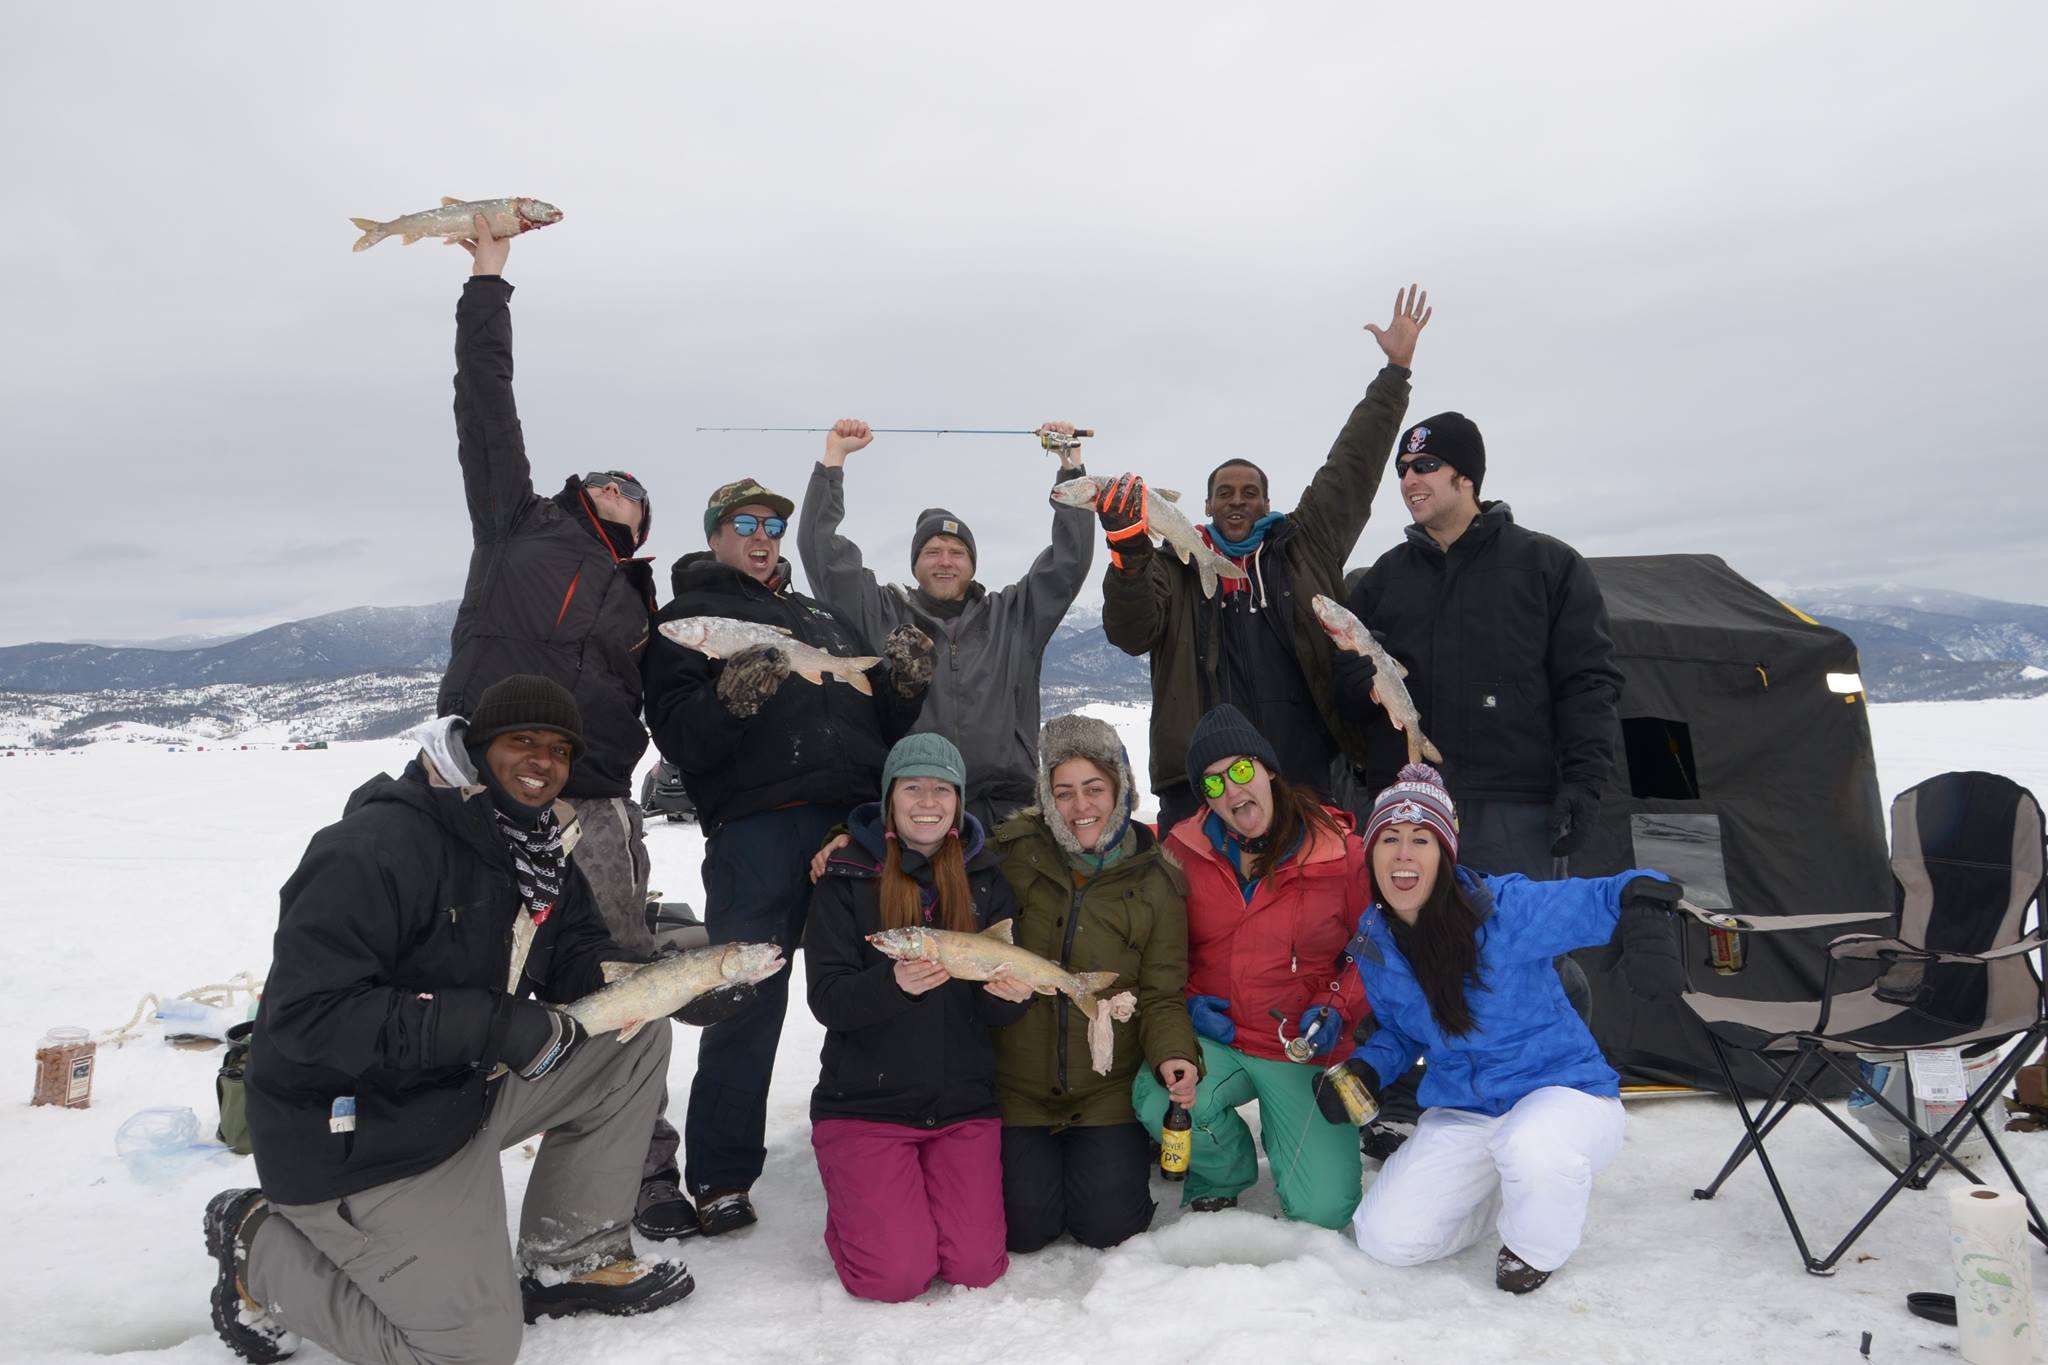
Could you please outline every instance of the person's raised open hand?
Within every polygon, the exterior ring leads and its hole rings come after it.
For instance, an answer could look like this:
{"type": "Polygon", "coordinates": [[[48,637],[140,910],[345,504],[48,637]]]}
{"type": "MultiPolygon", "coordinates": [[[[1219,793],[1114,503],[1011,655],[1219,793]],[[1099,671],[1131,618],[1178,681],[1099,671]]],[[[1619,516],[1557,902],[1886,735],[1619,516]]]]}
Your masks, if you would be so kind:
{"type": "Polygon", "coordinates": [[[1411,369],[1419,333],[1428,323],[1433,312],[1428,306],[1426,293],[1412,283],[1405,295],[1397,288],[1393,321],[1385,328],[1366,323],[1366,330],[1371,331],[1391,364],[1411,369]]]}

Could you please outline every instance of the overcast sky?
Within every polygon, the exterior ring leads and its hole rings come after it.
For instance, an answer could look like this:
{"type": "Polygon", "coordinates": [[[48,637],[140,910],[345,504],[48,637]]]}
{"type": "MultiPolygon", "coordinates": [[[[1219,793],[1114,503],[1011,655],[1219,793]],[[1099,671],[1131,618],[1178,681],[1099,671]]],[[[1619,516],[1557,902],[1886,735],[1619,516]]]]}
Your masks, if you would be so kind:
{"type": "MultiPolygon", "coordinates": [[[[1480,423],[1489,445],[1488,495],[1589,554],[1710,551],[1771,585],[1894,581],[2048,601],[2042,422],[2048,228],[2048,12],[2035,5],[1412,6],[952,5],[539,6],[503,0],[485,6],[15,6],[0,59],[0,271],[0,444],[18,504],[0,553],[7,586],[0,641],[234,631],[350,605],[419,603],[458,596],[469,546],[449,412],[453,310],[469,259],[433,241],[351,254],[350,216],[388,218],[456,196],[534,195],[561,206],[566,220],[513,246],[519,406],[544,491],[573,469],[626,466],[652,485],[662,565],[696,549],[707,490],[742,473],[799,497],[822,437],[697,434],[698,424],[1020,425],[1063,416],[1100,429],[1088,462],[1192,489],[1227,455],[1262,462],[1289,508],[1380,361],[1364,322],[1387,322],[1395,287],[1420,280],[1438,311],[1419,348],[1410,420],[1454,407],[1480,423]]],[[[904,577],[915,510],[943,501],[976,527],[985,582],[1014,578],[1045,541],[1050,461],[1029,438],[883,438],[850,464],[848,530],[890,576],[904,577]]],[[[1392,545],[1405,518],[1388,485],[1352,562],[1392,545]]]]}

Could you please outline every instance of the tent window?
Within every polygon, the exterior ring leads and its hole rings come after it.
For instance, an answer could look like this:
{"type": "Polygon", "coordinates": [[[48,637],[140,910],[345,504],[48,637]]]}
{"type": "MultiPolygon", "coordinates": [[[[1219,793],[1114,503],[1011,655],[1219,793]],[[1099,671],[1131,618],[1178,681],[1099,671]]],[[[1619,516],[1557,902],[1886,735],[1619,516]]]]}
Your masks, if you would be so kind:
{"type": "Polygon", "coordinates": [[[1654,717],[1623,718],[1622,725],[1631,794],[1638,799],[1697,800],[1701,798],[1689,725],[1684,722],[1654,717]]]}

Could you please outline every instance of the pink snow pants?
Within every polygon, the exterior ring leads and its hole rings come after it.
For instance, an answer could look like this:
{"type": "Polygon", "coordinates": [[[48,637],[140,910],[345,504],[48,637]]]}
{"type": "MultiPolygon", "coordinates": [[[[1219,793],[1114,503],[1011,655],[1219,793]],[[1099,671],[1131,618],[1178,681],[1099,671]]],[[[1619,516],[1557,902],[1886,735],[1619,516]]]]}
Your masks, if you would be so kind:
{"type": "Polygon", "coordinates": [[[1006,1227],[1002,1195],[1000,1120],[972,1119],[933,1130],[885,1122],[838,1119],[817,1121],[811,1137],[826,1195],[827,1213],[824,1241],[844,1288],[855,1297],[886,1302],[903,1302],[921,1294],[935,1276],[962,1287],[986,1287],[1007,1271],[1006,1227]]]}

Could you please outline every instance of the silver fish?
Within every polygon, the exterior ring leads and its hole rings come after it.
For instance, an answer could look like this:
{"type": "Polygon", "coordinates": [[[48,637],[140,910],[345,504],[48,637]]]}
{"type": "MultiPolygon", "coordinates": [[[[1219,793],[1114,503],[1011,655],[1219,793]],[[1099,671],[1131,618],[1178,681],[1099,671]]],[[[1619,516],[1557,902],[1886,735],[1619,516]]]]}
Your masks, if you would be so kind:
{"type": "MultiPolygon", "coordinates": [[[[1205,596],[1214,597],[1220,579],[1242,579],[1249,577],[1244,570],[1206,544],[1185,514],[1175,505],[1180,495],[1176,491],[1154,487],[1147,483],[1146,514],[1150,534],[1172,550],[1182,563],[1192,563],[1200,576],[1205,596]]],[[[1057,484],[1052,491],[1053,500],[1065,506],[1093,509],[1102,491],[1114,480],[1085,476],[1057,484]]]]}
{"type": "Polygon", "coordinates": [[[432,235],[451,242],[475,235],[474,216],[483,215],[494,237],[507,238],[559,222],[563,215],[555,206],[532,198],[516,197],[467,202],[450,196],[442,199],[440,206],[384,222],[363,218],[351,218],[351,222],[365,234],[354,243],[353,251],[363,251],[388,237],[398,236],[407,246],[432,235]]]}
{"type": "Polygon", "coordinates": [[[638,968],[565,1008],[591,1034],[615,1031],[632,1024],[658,1020],[717,988],[742,983],[758,983],[777,973],[785,964],[780,946],[770,943],[731,943],[700,948],[638,968]]]}
{"type": "Polygon", "coordinates": [[[1404,732],[1410,764],[1427,758],[1431,763],[1442,764],[1442,755],[1420,730],[1418,711],[1404,683],[1408,672],[1373,636],[1368,628],[1349,610],[1325,595],[1317,594],[1311,603],[1318,620],[1338,647],[1370,659],[1374,669],[1374,690],[1393,727],[1404,732]]]}
{"type": "Polygon", "coordinates": [[[788,661],[792,674],[821,686],[826,675],[835,676],[864,695],[872,695],[872,686],[864,674],[882,661],[879,656],[838,656],[800,641],[784,628],[721,617],[699,616],[663,622],[658,629],[671,641],[712,658],[728,659],[748,647],[767,644],[780,650],[788,661]]]}
{"type": "Polygon", "coordinates": [[[922,960],[935,962],[956,978],[973,981],[988,981],[1000,973],[1031,986],[1038,994],[1065,994],[1092,1023],[1097,1014],[1097,993],[1108,989],[1117,979],[1117,972],[1071,973],[1014,943],[1012,921],[1005,919],[976,935],[914,926],[881,931],[867,936],[867,941],[885,956],[899,961],[922,960]]]}

